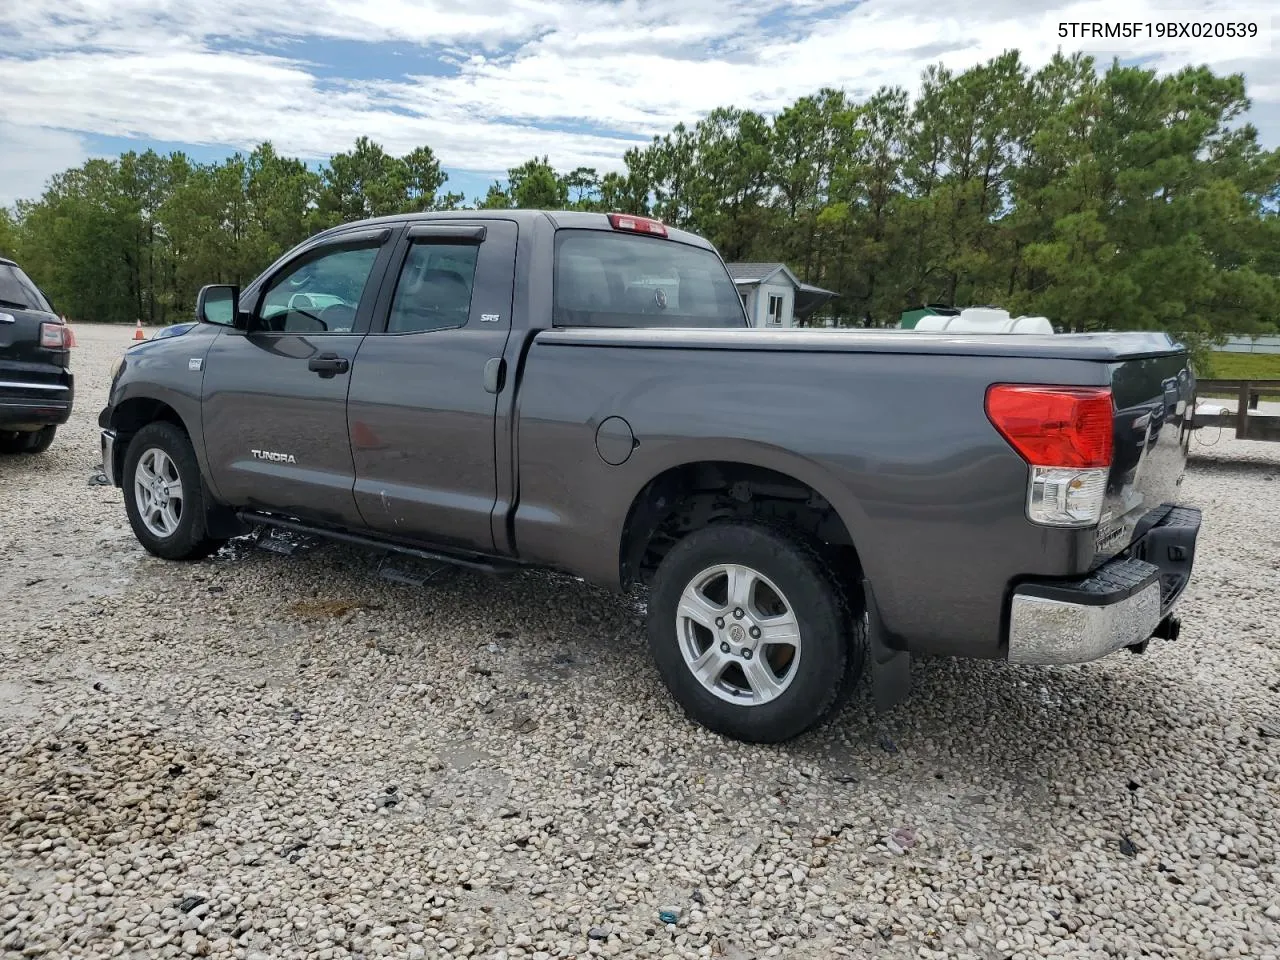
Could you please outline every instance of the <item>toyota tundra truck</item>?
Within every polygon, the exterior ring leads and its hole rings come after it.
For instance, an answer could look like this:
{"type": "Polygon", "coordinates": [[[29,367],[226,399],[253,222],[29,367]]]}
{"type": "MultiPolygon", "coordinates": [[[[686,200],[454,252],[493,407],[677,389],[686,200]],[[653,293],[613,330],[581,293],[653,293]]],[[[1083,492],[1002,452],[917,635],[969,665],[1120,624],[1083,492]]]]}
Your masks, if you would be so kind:
{"type": "Polygon", "coordinates": [[[1036,665],[1086,662],[1179,633],[1175,606],[1191,574],[1201,514],[1178,503],[1196,392],[1187,351],[1164,334],[1004,335],[751,328],[724,262],[708,241],[645,217],[577,212],[471,211],[396,216],[343,225],[304,241],[246,286],[205,286],[191,330],[130,348],[118,364],[100,420],[103,464],[143,548],[170,561],[195,560],[254,530],[278,528],[493,572],[547,567],[620,592],[634,590],[646,602],[648,642],[665,685],[691,718],[724,735],[751,742],[784,741],[821,722],[868,672],[877,705],[885,710],[904,696],[911,655],[991,658],[1036,665]]]}

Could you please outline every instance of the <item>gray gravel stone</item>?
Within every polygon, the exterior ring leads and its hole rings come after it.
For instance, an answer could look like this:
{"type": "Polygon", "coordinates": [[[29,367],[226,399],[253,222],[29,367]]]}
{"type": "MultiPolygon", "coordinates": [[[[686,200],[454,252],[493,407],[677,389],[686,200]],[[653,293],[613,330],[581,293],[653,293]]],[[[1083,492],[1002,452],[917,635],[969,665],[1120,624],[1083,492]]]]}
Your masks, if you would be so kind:
{"type": "Polygon", "coordinates": [[[1180,641],[1078,667],[1038,669],[946,660],[913,665],[914,697],[883,719],[859,698],[836,720],[798,742],[767,750],[727,742],[686,722],[656,681],[635,604],[547,573],[496,580],[464,574],[418,589],[378,578],[374,558],[331,545],[285,557],[236,543],[198,565],[163,564],[144,555],[128,530],[119,490],[83,485],[98,462],[96,416],[105,398],[108,364],[129,342],[130,331],[77,325],[77,412],[45,456],[0,462],[0,859],[0,955],[335,960],[363,957],[795,957],[917,957],[1280,956],[1280,873],[1273,842],[1280,811],[1280,755],[1274,730],[1280,663],[1278,565],[1280,445],[1222,440],[1191,468],[1183,488],[1206,515],[1180,641]],[[906,824],[918,841],[909,848],[892,832],[906,824]],[[662,909],[680,912],[672,929],[658,921],[662,909]]]}

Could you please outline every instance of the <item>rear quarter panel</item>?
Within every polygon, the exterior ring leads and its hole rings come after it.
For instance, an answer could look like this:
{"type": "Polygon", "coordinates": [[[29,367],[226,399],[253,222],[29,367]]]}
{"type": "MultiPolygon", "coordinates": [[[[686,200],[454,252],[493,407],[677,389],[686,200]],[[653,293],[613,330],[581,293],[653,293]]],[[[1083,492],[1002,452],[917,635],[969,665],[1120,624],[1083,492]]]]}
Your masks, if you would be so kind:
{"type": "Polygon", "coordinates": [[[832,504],[849,530],[875,592],[886,629],[900,644],[917,651],[1000,657],[1004,600],[1010,582],[1023,575],[1066,575],[1088,569],[1093,557],[1093,534],[1035,527],[1024,518],[1028,468],[991,426],[984,412],[985,389],[992,381],[1104,384],[1105,366],[1084,361],[962,356],[563,345],[535,339],[525,365],[518,401],[519,503],[514,515],[514,537],[520,558],[569,570],[597,583],[618,587],[621,534],[632,503],[648,481],[669,468],[698,461],[731,461],[778,470],[808,484],[832,504]],[[625,418],[640,444],[620,467],[606,464],[595,450],[595,429],[610,415],[625,418]]]}

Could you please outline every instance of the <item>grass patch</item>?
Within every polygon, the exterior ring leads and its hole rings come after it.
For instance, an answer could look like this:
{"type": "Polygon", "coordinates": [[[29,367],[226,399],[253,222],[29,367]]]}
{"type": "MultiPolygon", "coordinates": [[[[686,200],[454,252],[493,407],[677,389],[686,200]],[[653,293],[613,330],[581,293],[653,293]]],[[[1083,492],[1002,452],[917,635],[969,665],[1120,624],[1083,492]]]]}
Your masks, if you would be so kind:
{"type": "MultiPolygon", "coordinates": [[[[1199,379],[1272,380],[1280,380],[1280,354],[1260,354],[1213,352],[1210,358],[1210,369],[1201,375],[1199,379]]],[[[1229,392],[1200,393],[1201,398],[1228,399],[1235,399],[1238,395],[1233,391],[1229,392]]],[[[1280,391],[1261,393],[1263,399],[1280,399],[1280,391]]]]}
{"type": "Polygon", "coordinates": [[[1210,359],[1210,370],[1203,376],[1207,379],[1280,379],[1280,354],[1260,354],[1213,352],[1210,359]]]}

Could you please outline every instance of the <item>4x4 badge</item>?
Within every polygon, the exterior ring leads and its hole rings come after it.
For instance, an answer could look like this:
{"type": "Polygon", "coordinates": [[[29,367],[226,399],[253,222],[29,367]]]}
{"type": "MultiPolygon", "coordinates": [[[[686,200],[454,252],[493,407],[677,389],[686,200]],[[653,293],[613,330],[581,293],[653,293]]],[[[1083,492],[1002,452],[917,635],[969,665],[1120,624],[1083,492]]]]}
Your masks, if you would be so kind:
{"type": "Polygon", "coordinates": [[[188,362],[188,369],[192,371],[201,371],[203,362],[202,358],[191,358],[188,362]]]}

